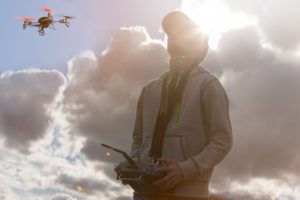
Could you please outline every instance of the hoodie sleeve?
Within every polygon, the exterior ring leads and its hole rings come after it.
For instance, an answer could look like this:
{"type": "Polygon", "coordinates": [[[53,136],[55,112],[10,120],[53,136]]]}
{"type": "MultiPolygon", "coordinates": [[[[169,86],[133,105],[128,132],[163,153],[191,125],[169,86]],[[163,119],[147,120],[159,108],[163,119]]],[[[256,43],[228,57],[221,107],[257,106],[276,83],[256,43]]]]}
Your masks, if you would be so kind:
{"type": "Polygon", "coordinates": [[[143,133],[143,103],[144,93],[144,89],[143,89],[139,97],[137,105],[135,122],[134,123],[134,127],[132,137],[132,143],[130,151],[130,156],[133,157],[139,157],[140,155],[140,147],[142,143],[143,133]]]}
{"type": "Polygon", "coordinates": [[[232,131],[230,119],[229,114],[229,103],[228,98],[224,89],[220,83],[217,79],[212,79],[205,86],[201,95],[202,107],[202,111],[204,115],[203,123],[205,127],[207,140],[207,144],[200,153],[192,157],[185,161],[178,163],[183,173],[185,180],[192,178],[199,173],[203,173],[207,170],[211,169],[221,161],[228,153],[232,146],[232,131]]]}

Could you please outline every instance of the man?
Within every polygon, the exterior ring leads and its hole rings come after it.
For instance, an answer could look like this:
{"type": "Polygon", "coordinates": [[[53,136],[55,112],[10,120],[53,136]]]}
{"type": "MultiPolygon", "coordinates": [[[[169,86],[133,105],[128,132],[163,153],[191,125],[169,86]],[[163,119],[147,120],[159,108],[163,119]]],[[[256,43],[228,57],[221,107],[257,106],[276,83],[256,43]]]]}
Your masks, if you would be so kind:
{"type": "Polygon", "coordinates": [[[225,156],[229,151],[232,145],[232,133],[229,115],[229,102],[224,89],[217,78],[200,65],[208,50],[208,40],[206,36],[192,20],[182,12],[174,11],[163,18],[162,26],[168,37],[167,48],[170,56],[169,65],[170,70],[162,75],[159,79],[152,81],[144,87],[139,98],[133,136],[133,141],[131,149],[131,156],[135,159],[158,159],[165,164],[156,170],[166,173],[164,177],[152,183],[161,189],[160,193],[153,196],[134,193],[134,200],[172,200],[193,200],[208,199],[209,195],[208,186],[213,169],[225,156]]]}

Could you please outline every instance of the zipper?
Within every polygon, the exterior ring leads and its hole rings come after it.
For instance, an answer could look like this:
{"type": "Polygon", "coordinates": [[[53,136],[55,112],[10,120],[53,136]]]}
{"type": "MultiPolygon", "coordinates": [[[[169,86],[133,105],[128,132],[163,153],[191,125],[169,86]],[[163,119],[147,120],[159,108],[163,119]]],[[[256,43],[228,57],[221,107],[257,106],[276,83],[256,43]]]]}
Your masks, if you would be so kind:
{"type": "Polygon", "coordinates": [[[185,161],[187,158],[186,153],[184,147],[182,139],[182,136],[180,136],[180,142],[183,155],[185,161]]]}
{"type": "Polygon", "coordinates": [[[181,110],[181,103],[179,103],[177,107],[176,117],[175,121],[175,125],[179,125],[178,124],[180,118],[181,110]]]}

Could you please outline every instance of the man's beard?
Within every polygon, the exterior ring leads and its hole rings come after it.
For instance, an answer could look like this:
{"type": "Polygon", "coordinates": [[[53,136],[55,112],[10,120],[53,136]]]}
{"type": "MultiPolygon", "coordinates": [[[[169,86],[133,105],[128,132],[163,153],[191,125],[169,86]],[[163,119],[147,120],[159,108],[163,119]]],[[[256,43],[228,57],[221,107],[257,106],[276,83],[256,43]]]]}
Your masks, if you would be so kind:
{"type": "Polygon", "coordinates": [[[198,64],[192,57],[184,55],[179,55],[177,56],[171,56],[169,60],[169,64],[170,70],[175,71],[181,71],[183,72],[198,64]]]}
{"type": "Polygon", "coordinates": [[[170,68],[172,70],[176,71],[180,70],[185,67],[186,61],[186,59],[184,55],[180,56],[171,56],[169,60],[170,68]]]}
{"type": "Polygon", "coordinates": [[[174,44],[168,46],[168,50],[170,57],[169,61],[170,69],[170,70],[179,71],[184,71],[194,66],[195,59],[192,55],[193,53],[193,49],[188,46],[183,47],[178,45],[174,45],[174,44]],[[192,64],[193,66],[191,66],[192,64]]]}

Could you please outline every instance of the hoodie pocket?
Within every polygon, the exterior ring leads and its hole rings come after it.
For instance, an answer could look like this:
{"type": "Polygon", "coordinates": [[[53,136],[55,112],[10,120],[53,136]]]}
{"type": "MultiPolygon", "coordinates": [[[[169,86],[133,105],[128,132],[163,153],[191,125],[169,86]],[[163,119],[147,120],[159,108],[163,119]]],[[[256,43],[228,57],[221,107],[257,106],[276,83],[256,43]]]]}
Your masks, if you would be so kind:
{"type": "Polygon", "coordinates": [[[177,135],[167,135],[169,136],[165,136],[164,141],[163,148],[162,157],[168,158],[177,161],[183,161],[187,159],[187,155],[185,143],[185,136],[177,135]]]}

